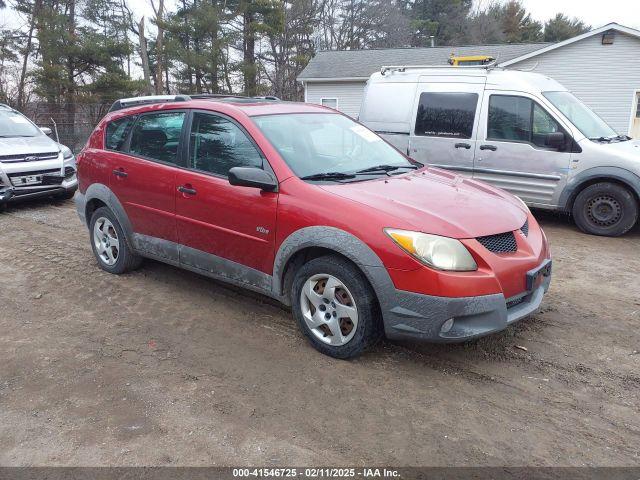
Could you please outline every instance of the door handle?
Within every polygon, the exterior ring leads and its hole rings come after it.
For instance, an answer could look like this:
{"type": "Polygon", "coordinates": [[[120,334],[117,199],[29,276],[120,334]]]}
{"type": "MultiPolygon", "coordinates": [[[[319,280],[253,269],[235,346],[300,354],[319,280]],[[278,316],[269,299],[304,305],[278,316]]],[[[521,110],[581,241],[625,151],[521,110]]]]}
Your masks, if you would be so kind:
{"type": "Polygon", "coordinates": [[[178,191],[185,194],[190,195],[196,195],[197,191],[190,185],[185,185],[177,188],[178,191]]]}
{"type": "Polygon", "coordinates": [[[114,169],[112,173],[116,176],[119,177],[124,178],[128,176],[128,174],[121,168],[117,169],[114,169]]]}
{"type": "Polygon", "coordinates": [[[497,149],[497,147],[493,145],[482,145],[478,148],[480,148],[480,150],[487,150],[496,151],[497,149]]]}
{"type": "Polygon", "coordinates": [[[455,146],[456,150],[458,148],[463,148],[467,149],[467,150],[471,148],[471,145],[467,143],[456,143],[455,146]]]}

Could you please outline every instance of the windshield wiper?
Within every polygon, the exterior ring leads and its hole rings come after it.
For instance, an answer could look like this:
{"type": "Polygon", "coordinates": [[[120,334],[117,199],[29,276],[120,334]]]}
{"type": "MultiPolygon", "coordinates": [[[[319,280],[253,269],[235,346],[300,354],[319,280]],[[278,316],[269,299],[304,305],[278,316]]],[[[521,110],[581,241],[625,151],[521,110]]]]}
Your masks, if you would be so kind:
{"type": "Polygon", "coordinates": [[[356,171],[355,173],[358,174],[369,173],[373,173],[380,172],[385,173],[397,170],[401,168],[415,169],[419,168],[415,165],[399,165],[401,166],[393,165],[379,165],[375,166],[356,171]]]}
{"type": "Polygon", "coordinates": [[[588,139],[594,141],[599,142],[605,142],[610,143],[612,140],[612,138],[602,136],[600,137],[591,137],[588,139]]]}
{"type": "Polygon", "coordinates": [[[352,179],[356,177],[356,175],[339,172],[325,172],[323,173],[318,173],[301,177],[302,180],[333,180],[352,179]]]}

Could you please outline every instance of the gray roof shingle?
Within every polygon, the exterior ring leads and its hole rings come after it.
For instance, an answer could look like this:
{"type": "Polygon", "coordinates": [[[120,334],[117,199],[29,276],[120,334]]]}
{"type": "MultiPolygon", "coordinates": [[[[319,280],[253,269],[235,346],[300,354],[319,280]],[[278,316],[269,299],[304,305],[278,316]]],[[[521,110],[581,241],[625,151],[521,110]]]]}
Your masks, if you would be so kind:
{"type": "Polygon", "coordinates": [[[529,44],[512,44],[461,46],[456,47],[446,46],[430,48],[404,48],[382,49],[330,51],[319,51],[297,78],[300,80],[315,79],[354,78],[367,78],[373,73],[380,70],[383,65],[446,65],[451,54],[454,53],[458,56],[469,55],[489,55],[495,57],[498,63],[507,61],[545,47],[549,43],[531,43],[529,44]]]}

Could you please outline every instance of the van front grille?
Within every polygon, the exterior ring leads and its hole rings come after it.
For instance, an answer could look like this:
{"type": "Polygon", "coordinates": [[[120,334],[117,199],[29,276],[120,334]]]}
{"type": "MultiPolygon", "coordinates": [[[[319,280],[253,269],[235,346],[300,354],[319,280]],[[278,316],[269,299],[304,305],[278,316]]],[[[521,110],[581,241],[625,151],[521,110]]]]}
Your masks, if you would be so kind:
{"type": "Polygon", "coordinates": [[[508,232],[504,233],[480,237],[477,237],[477,241],[482,244],[485,248],[494,253],[512,253],[517,251],[517,244],[513,232],[508,232]]]}

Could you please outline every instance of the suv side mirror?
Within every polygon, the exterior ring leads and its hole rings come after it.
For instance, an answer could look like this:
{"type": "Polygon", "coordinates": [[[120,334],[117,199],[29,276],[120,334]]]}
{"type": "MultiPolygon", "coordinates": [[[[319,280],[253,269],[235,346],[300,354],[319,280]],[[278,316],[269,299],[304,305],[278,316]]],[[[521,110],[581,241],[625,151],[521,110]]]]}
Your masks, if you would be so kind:
{"type": "Polygon", "coordinates": [[[274,191],[277,189],[278,185],[277,179],[270,173],[260,168],[248,167],[232,167],[228,173],[228,180],[231,185],[258,188],[265,191],[274,191]]]}
{"type": "Polygon", "coordinates": [[[559,150],[563,148],[566,144],[566,135],[562,132],[553,132],[546,135],[545,144],[548,148],[553,148],[559,150]]]}
{"type": "Polygon", "coordinates": [[[47,127],[39,127],[42,132],[46,135],[48,136],[52,134],[52,132],[51,128],[47,127]]]}

